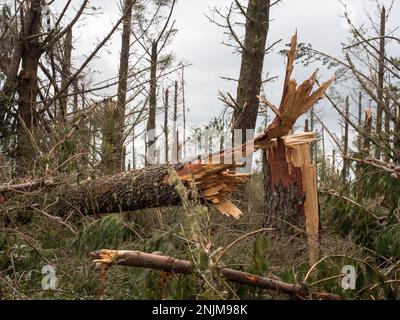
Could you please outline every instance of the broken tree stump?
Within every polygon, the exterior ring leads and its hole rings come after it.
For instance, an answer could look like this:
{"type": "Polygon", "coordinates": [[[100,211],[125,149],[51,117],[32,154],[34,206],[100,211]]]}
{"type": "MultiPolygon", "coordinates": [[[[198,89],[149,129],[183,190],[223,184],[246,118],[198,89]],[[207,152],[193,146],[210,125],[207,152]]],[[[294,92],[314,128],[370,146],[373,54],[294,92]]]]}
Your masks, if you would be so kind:
{"type": "Polygon", "coordinates": [[[313,265],[318,259],[319,210],[318,205],[316,168],[311,162],[310,152],[311,148],[311,144],[315,139],[315,134],[308,132],[283,138],[279,138],[266,149],[264,153],[265,160],[264,167],[265,207],[265,225],[273,225],[276,229],[276,224],[281,225],[280,221],[284,221],[301,228],[305,225],[309,247],[309,257],[310,265],[313,265]]]}

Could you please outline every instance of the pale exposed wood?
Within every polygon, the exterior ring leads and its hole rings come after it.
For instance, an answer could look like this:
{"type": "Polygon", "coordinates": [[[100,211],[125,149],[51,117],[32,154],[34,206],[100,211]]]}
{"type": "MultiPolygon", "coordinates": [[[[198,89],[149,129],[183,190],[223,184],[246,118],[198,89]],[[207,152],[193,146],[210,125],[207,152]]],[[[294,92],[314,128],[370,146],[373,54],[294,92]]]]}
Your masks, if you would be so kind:
{"type": "Polygon", "coordinates": [[[306,230],[309,247],[309,261],[311,266],[318,261],[319,243],[319,220],[318,197],[316,174],[316,167],[311,163],[310,150],[311,145],[308,143],[304,143],[287,149],[287,154],[288,162],[292,164],[295,167],[299,167],[302,174],[302,189],[305,193],[304,210],[306,221],[306,230]]]}

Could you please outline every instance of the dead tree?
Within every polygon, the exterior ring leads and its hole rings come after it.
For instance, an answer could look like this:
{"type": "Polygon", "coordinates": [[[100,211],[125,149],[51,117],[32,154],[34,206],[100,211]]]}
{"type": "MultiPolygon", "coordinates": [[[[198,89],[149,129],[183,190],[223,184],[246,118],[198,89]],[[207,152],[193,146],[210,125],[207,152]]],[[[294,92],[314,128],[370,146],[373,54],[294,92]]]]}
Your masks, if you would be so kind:
{"type": "MultiPolygon", "coordinates": [[[[152,254],[136,251],[123,251],[107,250],[103,250],[92,252],[89,255],[97,260],[93,261],[100,267],[105,266],[118,265],[130,267],[134,267],[149,268],[175,274],[183,274],[188,275],[194,273],[194,265],[189,261],[183,260],[161,255],[152,254]]],[[[275,291],[286,294],[290,296],[306,299],[311,298],[331,300],[342,300],[343,298],[338,295],[325,292],[318,292],[310,290],[299,284],[290,284],[277,280],[227,268],[216,268],[215,271],[224,279],[231,282],[275,291]]]]}
{"type": "Polygon", "coordinates": [[[345,111],[344,113],[345,115],[343,119],[344,126],[343,147],[343,158],[342,179],[344,183],[348,180],[347,179],[349,171],[349,160],[347,159],[349,146],[349,121],[348,123],[349,115],[349,98],[347,95],[345,102],[345,111]]]}
{"type": "Polygon", "coordinates": [[[164,110],[164,125],[163,129],[164,133],[164,147],[165,163],[168,163],[169,161],[169,130],[168,126],[169,126],[168,122],[169,112],[169,91],[168,87],[165,91],[164,110]]]}
{"type": "Polygon", "coordinates": [[[155,163],[156,141],[156,122],[157,100],[157,80],[158,82],[157,70],[159,63],[159,57],[167,42],[173,33],[173,24],[170,28],[170,22],[175,5],[176,0],[172,0],[168,16],[162,29],[156,37],[150,41],[151,43],[151,50],[147,49],[145,44],[140,42],[140,39],[137,39],[148,54],[150,61],[150,70],[149,93],[149,107],[148,118],[146,127],[147,133],[145,165],[148,166],[155,163]]]}
{"type": "Polygon", "coordinates": [[[116,129],[115,150],[113,162],[115,162],[115,172],[119,172],[124,171],[124,134],[125,122],[126,100],[128,85],[128,73],[129,63],[130,45],[131,47],[130,39],[132,28],[131,29],[132,21],[132,16],[133,6],[136,0],[125,0],[123,10],[123,26],[121,40],[120,65],[119,68],[119,76],[117,93],[116,114],[115,116],[117,125],[116,129]]]}
{"type": "MultiPolygon", "coordinates": [[[[267,160],[264,166],[264,191],[265,225],[281,225],[280,221],[286,221],[297,226],[305,224],[310,245],[310,262],[314,263],[317,259],[319,220],[316,180],[316,169],[312,164],[310,153],[310,147],[312,139],[302,139],[296,148],[292,148],[282,139],[283,135],[278,134],[276,143],[264,149],[263,157],[267,160]]],[[[280,132],[282,126],[286,128],[288,133],[292,128],[295,120],[293,117],[288,124],[284,116],[296,109],[308,111],[316,101],[305,105],[310,96],[319,99],[318,95],[310,94],[317,78],[315,73],[299,87],[291,77],[293,66],[297,51],[297,34],[291,39],[291,48],[288,54],[288,61],[284,86],[280,107],[278,109],[265,99],[260,100],[269,107],[277,116],[267,130],[280,132]]]]}
{"type": "MultiPolygon", "coordinates": [[[[382,131],[383,112],[385,108],[384,103],[384,89],[385,67],[385,44],[386,38],[385,40],[386,18],[386,11],[384,5],[381,10],[380,28],[380,32],[379,37],[380,37],[379,48],[379,53],[378,64],[379,62],[378,71],[377,96],[378,102],[377,106],[376,121],[376,133],[379,138],[382,131]]],[[[375,152],[375,158],[380,159],[381,153],[381,149],[378,145],[375,152]]]]}
{"type": "MultiPolygon", "coordinates": [[[[65,36],[63,52],[62,75],[61,86],[65,86],[67,83],[71,74],[71,69],[72,47],[72,29],[69,29],[65,36]]],[[[69,90],[67,88],[66,93],[63,97],[60,98],[60,107],[61,115],[63,120],[66,120],[67,109],[68,103],[68,94],[69,90]]]]}

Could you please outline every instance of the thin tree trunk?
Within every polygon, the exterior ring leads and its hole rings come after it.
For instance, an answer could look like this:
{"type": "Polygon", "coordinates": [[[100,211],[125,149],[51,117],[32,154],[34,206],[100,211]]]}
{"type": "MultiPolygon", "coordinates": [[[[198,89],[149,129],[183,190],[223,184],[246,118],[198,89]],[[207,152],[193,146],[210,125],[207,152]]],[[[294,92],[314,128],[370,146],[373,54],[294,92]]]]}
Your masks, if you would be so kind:
{"type": "MultiPolygon", "coordinates": [[[[358,130],[363,130],[362,127],[362,94],[360,90],[359,94],[358,107],[358,130]]],[[[358,134],[358,152],[361,152],[362,150],[362,136],[359,132],[358,134]]]]}
{"type": "Polygon", "coordinates": [[[176,80],[174,83],[174,99],[173,120],[173,142],[171,158],[172,163],[176,163],[178,160],[178,155],[179,143],[177,133],[177,125],[178,105],[178,83],[176,80]]]}
{"type": "Polygon", "coordinates": [[[347,96],[345,102],[345,108],[343,120],[344,124],[344,134],[343,141],[344,145],[343,150],[343,158],[342,179],[344,183],[348,180],[347,179],[349,171],[349,161],[347,158],[348,154],[349,136],[349,121],[348,123],[349,115],[349,96],[347,96]]]}
{"type": "Polygon", "coordinates": [[[365,112],[365,119],[364,123],[365,131],[365,137],[363,145],[363,151],[368,154],[370,154],[371,139],[372,125],[372,110],[369,106],[365,112]]]}
{"type": "Polygon", "coordinates": [[[126,101],[128,81],[129,58],[130,50],[130,39],[132,19],[133,3],[134,5],[135,0],[125,0],[123,13],[124,17],[121,43],[120,62],[118,87],[117,92],[116,119],[117,128],[116,129],[115,163],[115,168],[116,172],[124,171],[125,167],[124,162],[124,135],[125,121],[126,101]]]}
{"type": "MultiPolygon", "coordinates": [[[[385,43],[386,39],[385,37],[386,11],[384,5],[381,11],[380,34],[380,39],[379,60],[378,75],[377,96],[378,102],[377,106],[376,127],[376,134],[378,138],[378,142],[382,140],[380,136],[382,129],[382,122],[384,106],[383,104],[384,86],[385,64],[385,43]]],[[[375,158],[380,160],[381,154],[381,149],[378,145],[375,151],[375,158]]]]}
{"type": "Polygon", "coordinates": [[[168,126],[169,108],[169,90],[168,87],[165,91],[164,113],[164,142],[165,146],[164,151],[165,159],[165,163],[169,163],[169,130],[168,126]]]}
{"type": "Polygon", "coordinates": [[[156,140],[155,142],[156,136],[155,130],[156,126],[156,116],[157,98],[156,94],[157,88],[157,76],[158,52],[157,48],[158,46],[156,41],[153,41],[151,51],[151,68],[150,81],[149,104],[149,112],[146,130],[147,130],[146,148],[145,167],[155,163],[155,154],[156,150],[155,148],[156,140]]]}
{"type": "MultiPolygon", "coordinates": [[[[392,135],[390,131],[390,123],[391,115],[387,112],[385,112],[384,122],[384,126],[385,130],[384,138],[387,143],[387,144],[391,145],[392,137],[392,135]]],[[[389,162],[391,158],[391,151],[390,149],[386,147],[385,149],[384,156],[384,160],[387,162],[389,162]]],[[[390,99],[387,95],[385,98],[385,103],[387,111],[388,110],[390,110],[390,99]]]]}
{"type": "Polygon", "coordinates": [[[185,89],[184,70],[184,65],[182,65],[181,83],[182,97],[182,105],[183,125],[183,152],[184,158],[185,160],[187,156],[186,149],[186,108],[185,93],[185,89]]]}
{"type": "Polygon", "coordinates": [[[135,126],[133,126],[132,131],[132,170],[136,170],[136,159],[135,142],[136,139],[135,134],[135,126]]]}
{"type": "MultiPolygon", "coordinates": [[[[71,67],[72,45],[72,28],[69,28],[65,36],[64,44],[63,57],[62,70],[62,74],[61,87],[67,86],[69,79],[71,75],[71,67]]],[[[67,88],[64,95],[60,99],[60,104],[61,116],[64,121],[66,120],[67,109],[68,99],[68,88],[67,88]]]]}

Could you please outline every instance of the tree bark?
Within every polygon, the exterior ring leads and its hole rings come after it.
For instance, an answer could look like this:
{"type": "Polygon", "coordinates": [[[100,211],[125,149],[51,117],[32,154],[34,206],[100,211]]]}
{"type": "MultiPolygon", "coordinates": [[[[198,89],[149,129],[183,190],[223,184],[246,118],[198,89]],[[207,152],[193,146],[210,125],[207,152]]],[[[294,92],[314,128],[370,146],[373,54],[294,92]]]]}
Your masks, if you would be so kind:
{"type": "Polygon", "coordinates": [[[163,127],[164,135],[164,147],[165,163],[169,163],[169,130],[168,126],[169,108],[169,90],[168,87],[165,91],[164,111],[164,129],[163,127]]]}
{"type": "Polygon", "coordinates": [[[43,52],[37,38],[26,40],[29,36],[35,35],[40,32],[41,22],[41,15],[42,5],[40,0],[32,0],[30,8],[26,13],[24,25],[25,29],[23,35],[22,66],[21,70],[18,76],[18,82],[17,89],[19,97],[18,106],[19,123],[17,132],[18,138],[16,153],[16,172],[17,176],[24,176],[33,168],[36,152],[34,141],[36,123],[35,118],[36,102],[38,91],[38,80],[37,76],[39,65],[39,60],[43,52]]]}
{"type": "MultiPolygon", "coordinates": [[[[89,255],[97,260],[94,261],[98,264],[112,265],[113,264],[130,267],[137,267],[154,269],[172,273],[189,275],[194,273],[194,265],[189,261],[183,260],[165,256],[136,251],[129,251],[102,250],[93,252],[89,255]]],[[[277,280],[227,268],[217,268],[215,271],[223,278],[228,281],[260,288],[277,291],[291,296],[303,298],[312,298],[332,300],[340,300],[344,298],[331,293],[310,291],[305,287],[299,284],[290,284],[277,280]]]]}
{"type": "Polygon", "coordinates": [[[110,99],[108,99],[103,102],[103,112],[101,130],[102,134],[101,155],[101,159],[100,166],[104,174],[109,175],[119,171],[117,167],[117,163],[115,162],[116,154],[118,146],[118,141],[116,112],[116,102],[110,99]]]}
{"type": "Polygon", "coordinates": [[[343,121],[344,123],[344,134],[343,141],[344,145],[343,150],[343,158],[342,179],[345,184],[346,183],[349,171],[349,159],[347,158],[348,154],[349,138],[349,120],[348,122],[349,116],[349,96],[347,96],[345,102],[345,109],[343,121]]]}
{"type": "Polygon", "coordinates": [[[152,166],[141,169],[115,175],[102,177],[92,181],[87,181],[74,188],[70,188],[64,191],[56,210],[62,216],[69,213],[71,210],[79,212],[85,215],[94,215],[107,213],[126,212],[142,209],[177,205],[181,203],[181,198],[174,185],[164,180],[168,175],[171,168],[178,169],[181,167],[172,167],[168,165],[161,165],[159,166],[152,166]]]}
{"type": "Polygon", "coordinates": [[[248,3],[246,15],[245,37],[242,52],[242,56],[239,80],[237,90],[237,103],[238,107],[234,112],[234,129],[242,129],[242,142],[252,139],[249,136],[246,140],[246,129],[255,129],[259,106],[257,95],[259,95],[262,82],[262,74],[267,36],[269,27],[269,22],[270,0],[249,0],[248,3]]]}
{"type": "Polygon", "coordinates": [[[156,41],[153,41],[151,51],[151,69],[150,80],[149,103],[149,111],[147,125],[146,129],[147,133],[146,150],[145,165],[148,166],[155,163],[155,142],[156,136],[155,132],[156,124],[156,118],[157,96],[157,78],[158,50],[158,45],[156,41]]]}
{"type": "MultiPolygon", "coordinates": [[[[377,106],[376,125],[376,134],[378,138],[378,141],[382,141],[380,135],[382,131],[383,110],[385,109],[383,96],[384,94],[384,86],[385,64],[385,45],[386,37],[385,39],[386,16],[386,11],[384,5],[381,10],[380,33],[380,41],[378,75],[377,94],[378,102],[377,106]]],[[[378,144],[375,151],[375,158],[380,160],[381,154],[381,149],[378,144]]]]}
{"type": "Polygon", "coordinates": [[[130,52],[130,41],[132,18],[133,5],[136,0],[125,0],[124,2],[123,17],[124,15],[123,24],[120,58],[119,77],[117,93],[116,118],[116,123],[117,125],[116,130],[115,163],[115,173],[124,171],[125,167],[124,160],[124,137],[125,119],[126,101],[128,81],[129,56],[130,52]]]}
{"type": "Polygon", "coordinates": [[[173,143],[172,147],[172,151],[171,158],[172,163],[177,163],[179,160],[178,152],[179,146],[179,142],[177,128],[178,105],[178,81],[174,81],[174,99],[173,120],[173,129],[172,127],[173,133],[172,131],[173,136],[172,143],[173,143]]]}
{"type": "MultiPolygon", "coordinates": [[[[64,51],[62,67],[62,74],[61,87],[67,86],[67,84],[71,75],[71,66],[72,44],[72,29],[69,29],[66,34],[64,42],[64,51]]],[[[67,109],[68,97],[68,88],[67,88],[64,95],[60,98],[60,102],[61,114],[63,120],[66,120],[67,109]]]]}

